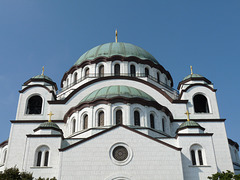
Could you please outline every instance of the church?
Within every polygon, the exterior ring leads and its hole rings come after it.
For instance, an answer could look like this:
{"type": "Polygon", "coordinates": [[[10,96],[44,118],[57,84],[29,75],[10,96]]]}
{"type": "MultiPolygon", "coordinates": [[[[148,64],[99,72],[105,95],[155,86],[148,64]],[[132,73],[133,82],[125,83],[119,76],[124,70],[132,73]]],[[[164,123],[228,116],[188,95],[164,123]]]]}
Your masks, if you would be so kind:
{"type": "Polygon", "coordinates": [[[24,82],[20,91],[15,120],[11,121],[11,127],[9,139],[0,144],[0,171],[15,166],[21,171],[32,172],[34,177],[55,177],[59,180],[74,180],[78,179],[91,180],[204,180],[213,173],[229,170],[236,174],[240,173],[239,145],[227,137],[225,126],[225,119],[221,118],[219,113],[216,92],[211,81],[202,75],[195,74],[191,67],[191,73],[186,75],[178,85],[177,90],[173,88],[173,79],[170,73],[149,53],[145,49],[129,43],[117,42],[117,35],[115,42],[108,43],[97,46],[84,53],[63,76],[60,90],[52,79],[45,74],[44,67],[41,75],[37,75],[24,82]]]}

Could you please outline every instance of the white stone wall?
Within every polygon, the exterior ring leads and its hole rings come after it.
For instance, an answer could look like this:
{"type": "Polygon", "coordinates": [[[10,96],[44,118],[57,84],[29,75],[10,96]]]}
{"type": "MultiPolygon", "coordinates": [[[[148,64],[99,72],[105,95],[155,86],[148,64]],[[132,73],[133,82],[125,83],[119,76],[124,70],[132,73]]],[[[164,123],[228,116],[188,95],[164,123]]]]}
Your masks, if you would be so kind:
{"type": "Polygon", "coordinates": [[[157,180],[160,178],[165,180],[172,179],[178,180],[183,178],[181,159],[181,153],[177,150],[135,133],[122,127],[118,127],[118,128],[101,135],[69,149],[61,152],[61,165],[58,178],[60,180],[67,180],[84,179],[86,180],[103,179],[115,178],[121,175],[132,180],[146,179],[157,180]],[[131,149],[132,153],[131,160],[126,164],[122,165],[118,165],[111,160],[110,148],[117,143],[124,143],[131,149]],[[174,174],[172,171],[174,168],[174,174]]]}
{"type": "Polygon", "coordinates": [[[183,94],[181,99],[184,100],[186,100],[185,99],[189,101],[187,105],[189,112],[191,113],[190,116],[191,119],[218,119],[220,118],[217,101],[215,92],[214,92],[208,88],[203,86],[193,86],[185,92],[183,94]],[[209,113],[195,113],[193,101],[193,97],[197,94],[201,94],[203,95],[207,98],[209,110],[209,113]]]}
{"type": "MultiPolygon", "coordinates": [[[[32,172],[34,177],[43,177],[48,178],[57,177],[58,173],[59,165],[59,152],[58,150],[61,146],[61,137],[28,137],[27,140],[25,149],[25,153],[23,165],[23,169],[28,172],[32,172]],[[43,166],[43,164],[40,165],[42,166],[36,166],[37,157],[37,153],[36,150],[42,146],[47,146],[49,149],[49,155],[48,166],[43,166]]],[[[44,155],[42,155],[42,162],[44,159],[44,155]]]]}
{"type": "Polygon", "coordinates": [[[17,109],[16,120],[47,120],[48,118],[49,109],[49,105],[46,101],[53,100],[53,97],[51,93],[49,93],[49,91],[42,87],[31,87],[24,92],[19,94],[18,108],[17,109]],[[27,106],[29,98],[30,98],[35,95],[39,95],[42,99],[42,110],[41,114],[27,114],[27,106]]]}
{"type": "MultiPolygon", "coordinates": [[[[217,172],[218,172],[218,168],[216,165],[216,158],[215,156],[213,144],[211,136],[178,136],[178,141],[179,145],[182,149],[182,160],[184,176],[184,180],[194,180],[192,179],[206,180],[208,176],[217,172]],[[203,165],[192,165],[192,161],[190,151],[190,149],[192,145],[199,145],[202,147],[203,165]]],[[[197,160],[197,155],[196,158],[197,160]]]]}
{"type": "MultiPolygon", "coordinates": [[[[24,169],[23,164],[24,158],[26,155],[25,153],[27,145],[27,134],[34,134],[33,130],[37,128],[41,123],[12,123],[11,128],[9,140],[8,145],[8,152],[6,166],[8,168],[14,167],[16,165],[19,169],[20,171],[24,169]]],[[[62,128],[63,126],[63,124],[62,123],[58,123],[59,127],[62,128]]]]}

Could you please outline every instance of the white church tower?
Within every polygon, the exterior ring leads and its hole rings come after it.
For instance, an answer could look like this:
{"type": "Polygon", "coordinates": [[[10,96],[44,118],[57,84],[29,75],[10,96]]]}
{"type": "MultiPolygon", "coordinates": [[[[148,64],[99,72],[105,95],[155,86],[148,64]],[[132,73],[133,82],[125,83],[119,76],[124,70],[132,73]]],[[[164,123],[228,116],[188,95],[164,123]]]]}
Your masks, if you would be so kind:
{"type": "Polygon", "coordinates": [[[24,83],[20,91],[16,119],[12,123],[9,139],[0,144],[0,156],[1,160],[0,171],[16,166],[22,171],[33,172],[34,177],[55,177],[59,180],[74,180],[78,179],[91,180],[99,179],[108,180],[154,180],[165,179],[188,180],[199,179],[206,180],[208,176],[217,172],[229,170],[240,174],[240,162],[238,154],[239,148],[238,144],[226,137],[225,120],[220,118],[215,90],[211,82],[206,78],[192,72],[179,83],[178,90],[173,89],[173,80],[169,72],[147,51],[133,44],[120,42],[116,42],[99,45],[84,53],[64,75],[61,82],[61,90],[58,90],[56,83],[44,74],[44,68],[41,75],[35,76],[24,83]]]}

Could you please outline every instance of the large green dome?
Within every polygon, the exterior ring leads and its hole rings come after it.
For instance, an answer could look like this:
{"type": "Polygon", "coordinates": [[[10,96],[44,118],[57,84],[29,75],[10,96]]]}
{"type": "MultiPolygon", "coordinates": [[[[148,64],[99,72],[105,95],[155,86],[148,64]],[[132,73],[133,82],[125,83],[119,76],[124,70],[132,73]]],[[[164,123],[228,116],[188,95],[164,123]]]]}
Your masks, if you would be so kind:
{"type": "Polygon", "coordinates": [[[119,55],[124,57],[128,57],[133,56],[137,57],[143,60],[149,60],[155,63],[155,64],[159,64],[157,60],[149,53],[145,50],[139,47],[129,43],[117,42],[118,43],[114,42],[112,43],[108,43],[97,46],[91,49],[85,53],[79,58],[75,64],[75,65],[79,65],[80,64],[86,60],[93,60],[98,57],[110,57],[115,55],[119,55]]]}
{"type": "Polygon", "coordinates": [[[85,97],[85,99],[84,97],[80,103],[85,102],[91,101],[102,98],[106,98],[107,99],[115,97],[119,97],[134,98],[139,98],[144,99],[150,101],[154,101],[154,99],[150,96],[141,90],[134,88],[133,87],[116,85],[117,86],[110,86],[99,89],[94,91],[85,97]]]}

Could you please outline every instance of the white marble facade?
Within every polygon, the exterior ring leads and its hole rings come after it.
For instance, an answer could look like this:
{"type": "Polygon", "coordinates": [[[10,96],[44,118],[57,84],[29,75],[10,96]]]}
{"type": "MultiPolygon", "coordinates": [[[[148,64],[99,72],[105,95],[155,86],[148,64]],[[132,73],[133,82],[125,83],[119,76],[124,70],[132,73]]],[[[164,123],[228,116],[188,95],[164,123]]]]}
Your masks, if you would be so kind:
{"type": "Polygon", "coordinates": [[[197,74],[190,74],[179,83],[178,90],[172,89],[173,81],[171,75],[151,56],[144,50],[128,43],[121,43],[121,49],[118,43],[109,43],[94,48],[83,55],[71,69],[64,74],[61,84],[62,89],[58,90],[56,84],[48,77],[43,74],[34,77],[25,82],[20,91],[16,119],[12,123],[9,140],[0,144],[0,171],[11,167],[16,166],[22,171],[32,172],[35,177],[55,177],[60,180],[90,179],[117,180],[179,179],[180,180],[205,179],[213,173],[229,170],[240,174],[240,160],[238,154],[239,149],[238,144],[227,138],[224,121],[220,116],[216,96],[216,92],[211,82],[206,78],[197,74]],[[187,120],[187,110],[190,114],[190,121],[187,120]],[[51,122],[47,122],[52,111],[51,122]]]}

